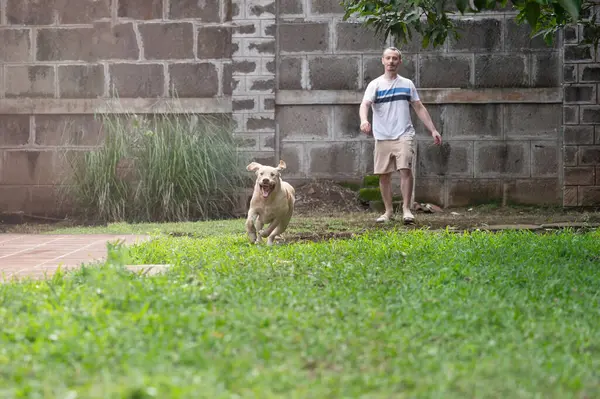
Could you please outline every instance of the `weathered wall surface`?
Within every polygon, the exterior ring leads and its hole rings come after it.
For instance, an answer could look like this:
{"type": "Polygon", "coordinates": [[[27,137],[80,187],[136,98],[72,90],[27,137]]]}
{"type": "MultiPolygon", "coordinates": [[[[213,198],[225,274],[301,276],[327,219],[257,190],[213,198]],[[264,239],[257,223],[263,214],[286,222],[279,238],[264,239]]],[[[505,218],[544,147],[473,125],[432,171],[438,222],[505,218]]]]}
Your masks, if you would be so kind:
{"type": "MultiPolygon", "coordinates": [[[[401,74],[414,80],[445,143],[441,148],[434,146],[422,123],[412,114],[419,135],[416,198],[450,206],[479,202],[502,201],[560,204],[562,196],[561,175],[559,171],[562,94],[560,46],[548,47],[541,41],[528,39],[528,29],[515,23],[514,13],[496,12],[463,20],[460,25],[464,30],[460,40],[449,39],[441,49],[422,49],[418,37],[410,44],[395,44],[403,51],[404,65],[401,74]]],[[[368,82],[382,73],[381,51],[386,44],[356,24],[342,21],[342,13],[337,1],[283,0],[279,8],[279,54],[276,116],[282,156],[293,166],[290,171],[296,178],[359,178],[372,171],[372,140],[359,133],[358,105],[368,82]]]]}
{"type": "Polygon", "coordinates": [[[94,113],[105,108],[118,107],[120,112],[148,113],[157,110],[181,109],[194,112],[231,113],[231,22],[232,7],[230,1],[160,0],[52,0],[6,0],[1,2],[0,41],[4,44],[0,54],[0,207],[2,211],[52,212],[56,208],[54,188],[61,183],[68,166],[58,149],[67,147],[81,151],[98,143],[102,135],[102,129],[94,113]],[[119,104],[110,105],[106,100],[119,96],[119,104]],[[175,94],[182,100],[176,103],[167,99],[175,94]]]}
{"type": "Polygon", "coordinates": [[[600,79],[600,71],[599,56],[590,45],[579,44],[585,34],[583,29],[569,28],[564,31],[564,139],[563,156],[564,178],[564,193],[563,202],[565,206],[598,206],[600,202],[600,104],[598,94],[600,79]]]}
{"type": "MultiPolygon", "coordinates": [[[[358,107],[367,83],[382,73],[381,50],[387,45],[355,23],[343,21],[339,0],[80,0],[4,0],[0,4],[0,97],[0,211],[54,213],[59,207],[54,190],[69,169],[60,154],[66,148],[82,152],[102,141],[102,128],[93,115],[98,112],[150,113],[160,111],[227,114],[235,120],[238,146],[260,162],[273,163],[282,158],[288,163],[287,178],[297,182],[315,178],[356,181],[372,171],[372,139],[359,133],[358,107]]],[[[450,206],[499,201],[539,204],[592,205],[600,203],[600,149],[598,88],[600,64],[594,51],[577,43],[584,33],[567,29],[552,48],[537,40],[529,40],[527,27],[515,24],[514,13],[502,10],[462,20],[463,38],[449,41],[440,49],[421,49],[418,36],[410,44],[396,44],[405,53],[402,74],[415,82],[444,140],[443,147],[434,147],[421,122],[413,115],[419,137],[416,191],[417,199],[450,206]]]]}

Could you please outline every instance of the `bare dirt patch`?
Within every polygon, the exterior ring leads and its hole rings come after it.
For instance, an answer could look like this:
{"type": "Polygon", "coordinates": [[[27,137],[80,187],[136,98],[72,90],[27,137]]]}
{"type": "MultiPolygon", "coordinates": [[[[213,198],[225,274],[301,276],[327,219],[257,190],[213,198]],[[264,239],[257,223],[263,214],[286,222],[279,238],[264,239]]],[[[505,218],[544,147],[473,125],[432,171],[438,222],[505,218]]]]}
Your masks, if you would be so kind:
{"type": "Polygon", "coordinates": [[[317,213],[321,214],[334,213],[361,212],[365,210],[365,206],[359,201],[357,193],[332,181],[321,180],[307,183],[300,186],[296,187],[296,201],[294,213],[297,215],[309,215],[317,213]]]}

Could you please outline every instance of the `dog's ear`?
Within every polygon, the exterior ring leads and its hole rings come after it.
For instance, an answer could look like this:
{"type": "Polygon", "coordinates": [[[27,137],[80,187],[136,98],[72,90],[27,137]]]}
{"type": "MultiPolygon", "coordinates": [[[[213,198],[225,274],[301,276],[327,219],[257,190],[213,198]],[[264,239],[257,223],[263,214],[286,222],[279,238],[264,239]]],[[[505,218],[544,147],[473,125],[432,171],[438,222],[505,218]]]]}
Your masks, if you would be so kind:
{"type": "Polygon", "coordinates": [[[259,169],[262,165],[256,162],[252,162],[245,168],[249,171],[255,171],[259,169]]]}
{"type": "Polygon", "coordinates": [[[285,168],[286,170],[286,163],[282,160],[281,159],[277,168],[280,171],[284,170],[285,168]]]}

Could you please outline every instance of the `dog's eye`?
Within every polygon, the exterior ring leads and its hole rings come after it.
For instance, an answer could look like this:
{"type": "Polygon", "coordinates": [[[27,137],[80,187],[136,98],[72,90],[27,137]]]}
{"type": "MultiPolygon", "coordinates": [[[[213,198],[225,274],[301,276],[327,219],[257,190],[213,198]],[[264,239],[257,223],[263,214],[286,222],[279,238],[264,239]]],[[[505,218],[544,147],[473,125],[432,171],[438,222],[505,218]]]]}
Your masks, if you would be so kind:
{"type": "Polygon", "coordinates": [[[271,174],[272,177],[275,176],[275,175],[272,171],[271,174]]]}

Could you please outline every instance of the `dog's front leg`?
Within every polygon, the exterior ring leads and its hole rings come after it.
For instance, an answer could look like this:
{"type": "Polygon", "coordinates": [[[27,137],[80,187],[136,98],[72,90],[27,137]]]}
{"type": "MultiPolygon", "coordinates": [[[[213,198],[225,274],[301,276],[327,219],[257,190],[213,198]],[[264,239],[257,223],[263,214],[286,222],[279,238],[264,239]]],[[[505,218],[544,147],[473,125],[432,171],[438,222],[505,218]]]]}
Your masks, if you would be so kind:
{"type": "Polygon", "coordinates": [[[258,215],[256,213],[250,212],[248,215],[246,223],[246,229],[249,240],[252,243],[256,242],[257,238],[257,232],[255,224],[258,215]]]}
{"type": "Polygon", "coordinates": [[[256,234],[255,243],[259,244],[262,240],[262,236],[261,233],[260,233],[263,228],[264,224],[263,217],[262,219],[261,215],[258,215],[256,219],[255,225],[256,231],[258,232],[257,236],[256,234]]]}
{"type": "Polygon", "coordinates": [[[273,231],[280,223],[279,220],[273,220],[272,222],[266,230],[260,231],[259,230],[259,235],[264,238],[268,237],[273,231]]]}
{"type": "Polygon", "coordinates": [[[285,227],[283,223],[278,223],[274,230],[268,235],[267,245],[273,245],[274,243],[275,237],[279,235],[284,231],[285,227]]]}

